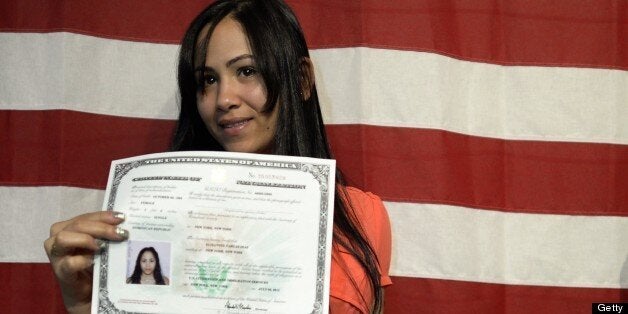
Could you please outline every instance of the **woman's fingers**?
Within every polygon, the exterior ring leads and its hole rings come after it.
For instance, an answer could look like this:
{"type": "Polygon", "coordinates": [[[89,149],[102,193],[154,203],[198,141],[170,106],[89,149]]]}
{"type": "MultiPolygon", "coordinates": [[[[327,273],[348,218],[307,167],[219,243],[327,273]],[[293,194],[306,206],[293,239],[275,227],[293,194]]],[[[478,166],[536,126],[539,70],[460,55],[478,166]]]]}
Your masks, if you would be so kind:
{"type": "Polygon", "coordinates": [[[52,237],[60,231],[65,229],[69,225],[76,223],[78,221],[88,221],[99,222],[111,225],[116,225],[124,221],[125,217],[123,213],[112,211],[98,211],[84,214],[65,221],[58,222],[52,225],[50,229],[50,236],[52,237]]]}
{"type": "Polygon", "coordinates": [[[62,282],[66,282],[71,285],[77,284],[77,277],[81,272],[90,271],[93,264],[94,255],[94,251],[99,249],[98,241],[88,235],[64,231],[62,231],[59,238],[48,238],[44,244],[54,271],[58,279],[62,282]]]}
{"type": "Polygon", "coordinates": [[[93,272],[94,253],[99,250],[106,240],[120,241],[128,238],[128,231],[116,226],[124,221],[124,215],[118,212],[106,211],[100,211],[81,215],[68,220],[55,223],[50,227],[50,237],[44,241],[44,246],[55,274],[60,284],[66,307],[72,312],[77,309],[89,311],[90,306],[93,272]]]}
{"type": "Polygon", "coordinates": [[[78,219],[66,225],[64,229],[60,231],[56,235],[57,237],[65,231],[71,232],[82,233],[87,234],[95,238],[99,238],[119,241],[124,240],[128,237],[128,232],[125,230],[115,225],[99,221],[90,220],[82,219],[78,219]]]}
{"type": "Polygon", "coordinates": [[[49,254],[49,258],[60,257],[72,253],[77,250],[90,251],[94,252],[100,249],[104,243],[101,239],[96,239],[89,234],[71,231],[61,230],[55,237],[50,239],[49,244],[44,244],[50,246],[45,249],[49,254]]]}
{"type": "Polygon", "coordinates": [[[51,236],[44,242],[44,246],[50,260],[52,261],[70,255],[76,255],[85,254],[84,251],[91,251],[89,254],[93,255],[93,252],[98,250],[102,244],[102,239],[121,241],[128,238],[128,232],[116,225],[124,221],[124,215],[120,213],[109,211],[102,211],[84,214],[65,221],[59,222],[52,225],[50,230],[51,236]]]}
{"type": "Polygon", "coordinates": [[[59,280],[72,282],[79,273],[85,271],[90,271],[91,273],[91,268],[94,263],[94,255],[84,254],[82,255],[78,255],[66,256],[53,265],[54,270],[57,274],[59,280]]]}
{"type": "Polygon", "coordinates": [[[74,256],[69,256],[61,261],[58,266],[60,271],[66,274],[73,274],[77,272],[91,267],[94,262],[93,255],[72,255],[74,256]]]}

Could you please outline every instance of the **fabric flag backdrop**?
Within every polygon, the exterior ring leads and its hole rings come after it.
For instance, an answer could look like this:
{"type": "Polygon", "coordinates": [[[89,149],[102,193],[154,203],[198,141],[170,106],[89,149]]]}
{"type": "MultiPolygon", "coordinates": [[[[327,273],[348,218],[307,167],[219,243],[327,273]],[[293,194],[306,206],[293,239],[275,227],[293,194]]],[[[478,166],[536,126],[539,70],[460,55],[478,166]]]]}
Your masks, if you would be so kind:
{"type": "MultiPolygon", "coordinates": [[[[393,230],[392,286],[386,291],[386,313],[590,313],[592,302],[628,302],[628,2],[623,0],[493,1],[396,0],[330,1],[288,1],[302,21],[311,50],[327,128],[336,157],[351,184],[380,195],[388,208],[393,230]]],[[[190,20],[206,5],[206,1],[109,1],[16,0],[0,2],[0,290],[0,313],[62,313],[62,300],[42,247],[51,223],[100,208],[111,159],[166,150],[177,113],[175,70],[178,42],[190,20]]]]}

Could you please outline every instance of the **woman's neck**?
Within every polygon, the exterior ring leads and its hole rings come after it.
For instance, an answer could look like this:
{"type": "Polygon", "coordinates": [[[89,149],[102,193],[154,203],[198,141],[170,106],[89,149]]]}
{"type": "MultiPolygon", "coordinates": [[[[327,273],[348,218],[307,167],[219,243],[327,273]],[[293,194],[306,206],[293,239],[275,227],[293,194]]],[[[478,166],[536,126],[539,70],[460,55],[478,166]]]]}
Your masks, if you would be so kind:
{"type": "Polygon", "coordinates": [[[153,284],[156,282],[153,274],[149,274],[149,275],[142,273],[140,280],[141,283],[144,284],[153,284]]]}

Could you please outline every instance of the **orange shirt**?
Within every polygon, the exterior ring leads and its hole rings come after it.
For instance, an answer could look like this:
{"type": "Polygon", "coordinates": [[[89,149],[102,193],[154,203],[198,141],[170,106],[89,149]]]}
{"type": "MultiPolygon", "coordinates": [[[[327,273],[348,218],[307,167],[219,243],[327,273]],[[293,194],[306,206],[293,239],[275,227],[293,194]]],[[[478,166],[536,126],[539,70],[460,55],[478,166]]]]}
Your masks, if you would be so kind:
{"type": "MultiPolygon", "coordinates": [[[[354,257],[342,248],[332,250],[330,294],[330,313],[369,313],[368,309],[373,300],[373,297],[367,275],[354,257]],[[352,278],[359,288],[359,292],[352,283],[352,278]]],[[[346,187],[347,194],[351,204],[369,242],[373,248],[380,264],[381,282],[382,287],[392,284],[388,274],[390,265],[391,253],[391,232],[389,219],[385,208],[380,198],[369,192],[364,192],[356,188],[346,187]]]]}

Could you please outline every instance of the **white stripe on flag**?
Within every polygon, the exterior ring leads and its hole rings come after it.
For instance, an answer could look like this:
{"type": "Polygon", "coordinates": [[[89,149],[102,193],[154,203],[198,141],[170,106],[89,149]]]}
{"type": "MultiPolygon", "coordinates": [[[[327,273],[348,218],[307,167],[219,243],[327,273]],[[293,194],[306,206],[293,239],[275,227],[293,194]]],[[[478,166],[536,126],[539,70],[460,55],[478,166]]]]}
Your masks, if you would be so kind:
{"type": "Polygon", "coordinates": [[[4,60],[0,65],[0,96],[0,109],[34,110],[57,109],[64,109],[101,114],[134,117],[172,119],[176,118],[176,65],[178,46],[161,44],[130,42],[65,33],[32,34],[24,33],[0,33],[0,57],[4,60]]]}
{"type": "MultiPolygon", "coordinates": [[[[510,139],[616,143],[628,144],[628,106],[628,72],[606,69],[506,66],[463,61],[429,53],[363,48],[312,50],[326,123],[331,124],[367,124],[385,126],[440,129],[472,135],[510,139]]],[[[19,33],[0,33],[0,56],[5,60],[0,66],[0,95],[0,109],[65,109],[102,114],[161,119],[175,119],[177,110],[175,65],[178,46],[170,45],[119,41],[66,33],[33,34],[19,33]]]]}
{"type": "Polygon", "coordinates": [[[611,288],[628,287],[628,217],[606,217],[508,213],[442,205],[386,202],[393,231],[393,257],[391,268],[391,275],[521,285],[611,288]]]}
{"type": "MultiPolygon", "coordinates": [[[[611,288],[628,287],[628,246],[628,217],[606,217],[528,214],[517,214],[440,205],[386,202],[393,230],[393,257],[391,269],[391,275],[522,285],[534,285],[576,287],[598,287],[611,288]]],[[[0,199],[5,200],[0,214],[1,228],[0,235],[5,239],[13,239],[0,247],[0,262],[47,262],[42,245],[48,234],[50,225],[54,222],[70,218],[81,213],[96,210],[102,206],[104,191],[98,190],[63,187],[0,187],[0,199]]]]}
{"type": "Polygon", "coordinates": [[[0,213],[0,238],[4,239],[0,249],[0,262],[48,262],[43,247],[43,241],[49,237],[50,226],[55,222],[65,220],[86,212],[101,210],[104,195],[104,191],[100,190],[65,187],[0,187],[0,200],[2,200],[2,209],[0,213]]]}

